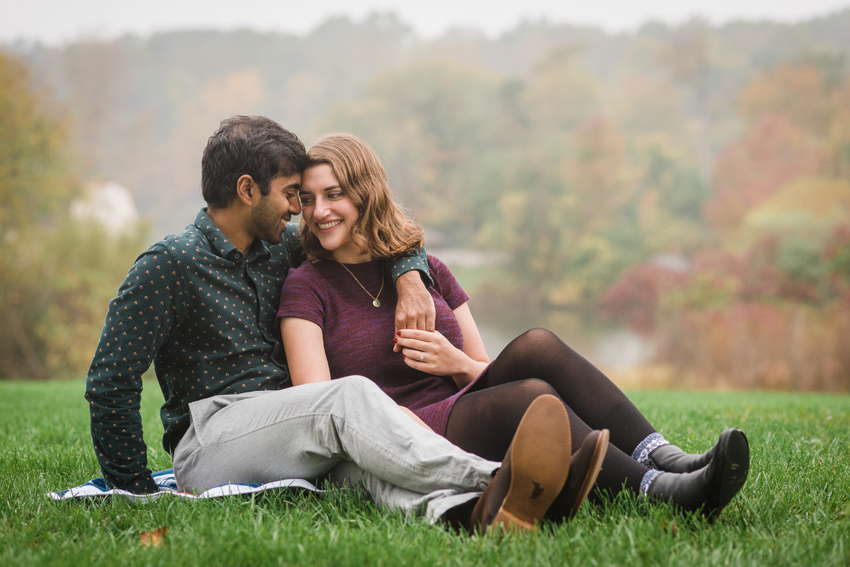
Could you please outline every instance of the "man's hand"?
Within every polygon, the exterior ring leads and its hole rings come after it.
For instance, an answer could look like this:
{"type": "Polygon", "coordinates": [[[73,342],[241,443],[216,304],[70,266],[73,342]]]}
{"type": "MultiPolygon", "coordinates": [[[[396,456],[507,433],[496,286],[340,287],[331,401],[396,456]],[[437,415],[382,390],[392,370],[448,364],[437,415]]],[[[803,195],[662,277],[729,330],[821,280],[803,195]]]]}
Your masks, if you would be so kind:
{"type": "MultiPolygon", "coordinates": [[[[431,331],[435,331],[435,308],[433,299],[423,283],[419,273],[414,270],[399,276],[396,281],[398,300],[395,315],[395,330],[408,329],[431,331]]],[[[399,352],[400,348],[396,347],[394,351],[399,352]]]]}

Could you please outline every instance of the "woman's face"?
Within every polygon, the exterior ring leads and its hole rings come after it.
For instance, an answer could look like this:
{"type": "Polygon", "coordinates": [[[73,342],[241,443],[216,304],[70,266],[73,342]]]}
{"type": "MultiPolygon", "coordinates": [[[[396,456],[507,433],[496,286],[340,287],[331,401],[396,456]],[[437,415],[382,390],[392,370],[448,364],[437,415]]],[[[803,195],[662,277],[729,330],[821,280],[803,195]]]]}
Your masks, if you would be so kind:
{"type": "Polygon", "coordinates": [[[321,164],[307,169],[303,174],[300,195],[303,218],[309,230],[317,236],[323,248],[332,252],[335,259],[344,263],[357,263],[371,260],[370,256],[365,254],[351,241],[351,233],[359,214],[356,207],[349,197],[345,195],[333,173],[331,166],[327,164],[321,164]]]}

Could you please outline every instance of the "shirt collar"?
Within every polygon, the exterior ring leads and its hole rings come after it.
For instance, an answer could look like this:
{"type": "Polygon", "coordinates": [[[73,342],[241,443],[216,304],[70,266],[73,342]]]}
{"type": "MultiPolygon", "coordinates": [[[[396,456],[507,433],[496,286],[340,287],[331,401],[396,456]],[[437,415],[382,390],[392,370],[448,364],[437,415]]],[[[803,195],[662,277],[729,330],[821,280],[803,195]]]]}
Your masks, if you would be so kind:
{"type": "MultiPolygon", "coordinates": [[[[206,208],[200,210],[194,224],[206,237],[210,243],[211,247],[216,254],[231,261],[237,262],[242,260],[242,254],[207,215],[206,208]]],[[[269,256],[271,253],[265,242],[255,239],[248,251],[246,262],[251,262],[259,258],[269,256]]]]}

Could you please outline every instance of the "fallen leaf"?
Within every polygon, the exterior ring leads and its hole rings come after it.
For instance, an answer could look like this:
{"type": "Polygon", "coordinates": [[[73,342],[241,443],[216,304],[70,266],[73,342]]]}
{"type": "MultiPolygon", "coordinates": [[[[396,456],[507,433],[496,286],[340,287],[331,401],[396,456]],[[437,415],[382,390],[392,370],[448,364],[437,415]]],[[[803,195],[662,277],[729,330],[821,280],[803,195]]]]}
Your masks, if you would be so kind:
{"type": "Polygon", "coordinates": [[[166,544],[165,537],[168,532],[168,526],[163,526],[161,527],[149,532],[143,532],[138,536],[143,547],[157,547],[166,544]]]}
{"type": "Polygon", "coordinates": [[[678,527],[675,522],[671,520],[668,525],[668,522],[661,522],[660,526],[666,531],[670,533],[672,537],[676,537],[678,534],[678,527]]]}

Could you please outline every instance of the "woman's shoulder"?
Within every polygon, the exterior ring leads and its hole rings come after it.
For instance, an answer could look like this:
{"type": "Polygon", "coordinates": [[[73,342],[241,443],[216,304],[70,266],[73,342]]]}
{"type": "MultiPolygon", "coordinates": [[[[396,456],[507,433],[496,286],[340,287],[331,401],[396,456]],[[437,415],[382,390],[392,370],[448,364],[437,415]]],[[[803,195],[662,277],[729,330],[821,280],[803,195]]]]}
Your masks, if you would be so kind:
{"type": "Polygon", "coordinates": [[[447,273],[451,274],[451,272],[447,265],[441,260],[435,256],[427,254],[429,269],[432,273],[447,273]]]}
{"type": "Polygon", "coordinates": [[[427,257],[431,276],[434,282],[434,288],[448,301],[455,304],[453,308],[469,299],[465,293],[454,275],[445,263],[436,257],[429,254],[427,257]]]}
{"type": "Polygon", "coordinates": [[[290,269],[287,275],[285,282],[304,282],[311,281],[317,278],[319,274],[315,267],[312,263],[305,261],[298,267],[290,269]]]}
{"type": "Polygon", "coordinates": [[[448,285],[452,285],[456,283],[456,278],[448,266],[441,260],[435,256],[429,254],[427,255],[429,270],[435,282],[441,281],[448,285]]]}
{"type": "Polygon", "coordinates": [[[291,294],[298,290],[302,292],[312,289],[322,295],[329,285],[325,274],[323,274],[323,266],[320,265],[326,261],[321,261],[317,263],[304,262],[296,268],[290,269],[284,281],[283,286],[284,291],[289,290],[291,294]]]}

